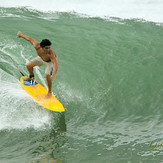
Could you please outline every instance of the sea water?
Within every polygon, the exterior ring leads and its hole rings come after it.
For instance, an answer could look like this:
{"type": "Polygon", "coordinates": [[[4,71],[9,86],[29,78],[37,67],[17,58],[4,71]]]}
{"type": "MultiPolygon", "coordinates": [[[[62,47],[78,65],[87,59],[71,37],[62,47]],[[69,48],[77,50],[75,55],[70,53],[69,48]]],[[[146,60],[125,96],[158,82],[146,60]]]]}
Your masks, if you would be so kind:
{"type": "MultiPolygon", "coordinates": [[[[132,163],[143,162],[159,163],[163,162],[163,101],[163,28],[162,24],[163,20],[162,13],[163,2],[159,0],[148,0],[140,1],[130,0],[101,1],[97,0],[85,1],[76,1],[72,0],[64,1],[54,1],[50,0],[44,1],[33,0],[29,1],[7,0],[0,2],[0,113],[0,163],[62,163],[132,163]],[[59,67],[57,73],[52,89],[55,95],[67,110],[62,114],[49,111],[36,104],[24,91],[20,85],[19,79],[21,75],[20,71],[27,75],[28,73],[25,65],[33,58],[37,56],[36,52],[30,43],[21,38],[16,38],[18,30],[19,31],[39,42],[43,39],[48,38],[52,43],[51,48],[55,51],[59,67]]],[[[36,67],[34,70],[36,80],[46,87],[46,82],[44,73],[45,67],[36,67]]]]}

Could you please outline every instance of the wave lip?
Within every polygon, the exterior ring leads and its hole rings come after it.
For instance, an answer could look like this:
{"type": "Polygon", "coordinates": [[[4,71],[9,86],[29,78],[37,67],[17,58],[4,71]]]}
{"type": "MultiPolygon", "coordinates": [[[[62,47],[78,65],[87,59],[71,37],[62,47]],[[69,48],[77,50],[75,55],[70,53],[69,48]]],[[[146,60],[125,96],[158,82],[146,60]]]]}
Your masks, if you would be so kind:
{"type": "Polygon", "coordinates": [[[140,2],[133,0],[113,0],[115,1],[110,0],[106,1],[107,0],[92,0],[88,2],[88,1],[64,0],[59,1],[55,0],[49,0],[40,2],[40,0],[22,0],[24,1],[16,0],[6,0],[2,2],[1,3],[1,7],[21,7],[28,6],[34,9],[45,12],[50,12],[48,11],[55,12],[75,12],[88,15],[92,17],[99,17],[103,18],[108,17],[117,17],[125,19],[129,19],[133,18],[138,19],[144,19],[147,21],[151,21],[161,23],[163,22],[163,17],[160,15],[163,15],[163,1],[159,0],[150,0],[138,1],[140,2]]]}

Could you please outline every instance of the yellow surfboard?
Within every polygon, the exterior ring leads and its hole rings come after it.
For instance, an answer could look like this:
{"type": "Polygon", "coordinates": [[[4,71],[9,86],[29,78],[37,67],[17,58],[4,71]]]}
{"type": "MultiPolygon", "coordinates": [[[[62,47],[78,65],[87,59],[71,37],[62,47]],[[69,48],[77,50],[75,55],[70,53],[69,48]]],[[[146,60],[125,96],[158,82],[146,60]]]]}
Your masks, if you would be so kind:
{"type": "Polygon", "coordinates": [[[23,82],[23,78],[26,76],[22,76],[20,79],[21,84],[23,88],[36,102],[37,103],[43,107],[50,110],[57,112],[64,112],[65,110],[63,106],[55,96],[53,94],[51,98],[47,99],[45,97],[48,92],[48,90],[40,84],[38,82],[30,80],[24,81],[23,82]]]}

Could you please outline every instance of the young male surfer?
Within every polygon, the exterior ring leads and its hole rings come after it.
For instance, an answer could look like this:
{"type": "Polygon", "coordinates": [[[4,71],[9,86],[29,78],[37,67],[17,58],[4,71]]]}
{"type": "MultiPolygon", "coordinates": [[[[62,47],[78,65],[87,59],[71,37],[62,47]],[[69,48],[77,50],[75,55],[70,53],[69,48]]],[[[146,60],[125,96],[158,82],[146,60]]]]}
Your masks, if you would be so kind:
{"type": "Polygon", "coordinates": [[[55,79],[57,70],[58,69],[58,65],[55,52],[51,49],[51,42],[47,39],[42,40],[41,43],[38,42],[29,37],[24,35],[20,32],[18,32],[17,35],[17,37],[21,37],[28,41],[33,45],[36,50],[38,56],[35,58],[34,58],[26,65],[29,73],[29,77],[24,78],[23,80],[30,80],[34,79],[34,76],[33,67],[38,66],[46,65],[45,71],[45,75],[47,83],[48,88],[48,92],[45,98],[50,98],[52,96],[52,92],[51,87],[52,89],[52,83],[55,79]]]}

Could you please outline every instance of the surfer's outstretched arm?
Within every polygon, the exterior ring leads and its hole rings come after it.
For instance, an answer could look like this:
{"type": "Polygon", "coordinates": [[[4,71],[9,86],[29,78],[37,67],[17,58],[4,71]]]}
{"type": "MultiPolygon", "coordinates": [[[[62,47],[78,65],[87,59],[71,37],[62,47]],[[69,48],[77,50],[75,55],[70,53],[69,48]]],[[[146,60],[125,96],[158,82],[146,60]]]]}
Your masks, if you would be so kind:
{"type": "Polygon", "coordinates": [[[36,48],[40,45],[40,43],[31,38],[31,37],[23,35],[21,32],[18,32],[17,35],[17,37],[21,37],[28,41],[36,48]]]}

